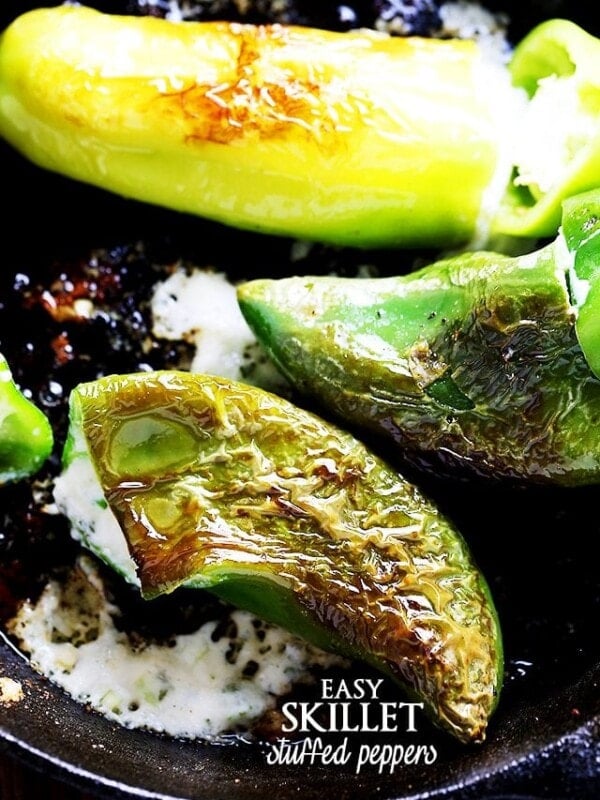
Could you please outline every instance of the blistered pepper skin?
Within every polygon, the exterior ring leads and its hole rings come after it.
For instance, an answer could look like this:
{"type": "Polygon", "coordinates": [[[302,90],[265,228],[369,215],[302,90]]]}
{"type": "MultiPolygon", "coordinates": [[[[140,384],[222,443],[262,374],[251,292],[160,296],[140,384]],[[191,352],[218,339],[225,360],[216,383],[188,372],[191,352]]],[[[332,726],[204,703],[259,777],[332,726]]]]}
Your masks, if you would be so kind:
{"type": "Polygon", "coordinates": [[[481,53],[472,42],[392,38],[370,31],[339,34],[311,29],[217,23],[171,23],[164,20],[104,15],[83,7],[65,6],[26,13],[5,30],[0,47],[0,134],[37,164],[117,193],[244,228],[346,245],[369,246],[454,244],[472,238],[479,219],[483,196],[497,168],[500,127],[481,53]]]}
{"type": "Polygon", "coordinates": [[[4,357],[0,354],[0,486],[30,476],[38,471],[50,454],[53,446],[53,433],[49,422],[41,410],[39,409],[24,396],[14,382],[8,365],[4,357]]]}
{"type": "MultiPolygon", "coordinates": [[[[600,215],[600,192],[592,192],[568,203],[564,224],[567,235],[535,253],[515,258],[489,253],[471,253],[440,262],[408,276],[378,279],[298,278],[249,282],[238,289],[243,314],[277,364],[297,388],[318,401],[328,414],[383,435],[397,444],[400,456],[427,470],[454,476],[479,475],[483,477],[570,485],[600,482],[600,380],[591,367],[600,368],[598,361],[588,363],[581,346],[593,353],[598,339],[594,323],[577,330],[577,310],[569,295],[567,280],[574,259],[582,281],[596,275],[600,256],[600,237],[596,237],[600,215]]],[[[600,317],[599,282],[592,280],[578,313],[584,321],[600,317]]]]}
{"type": "Polygon", "coordinates": [[[474,566],[459,534],[417,490],[351,436],[282,399],[252,387],[213,377],[173,372],[106,377],[75,389],[71,398],[71,429],[64,458],[90,457],[108,501],[126,535],[147,598],[183,586],[205,588],[324,647],[366,661],[392,675],[412,694],[423,700],[433,719],[464,742],[481,740],[501,684],[502,650],[497,618],[485,582],[474,566]]]}

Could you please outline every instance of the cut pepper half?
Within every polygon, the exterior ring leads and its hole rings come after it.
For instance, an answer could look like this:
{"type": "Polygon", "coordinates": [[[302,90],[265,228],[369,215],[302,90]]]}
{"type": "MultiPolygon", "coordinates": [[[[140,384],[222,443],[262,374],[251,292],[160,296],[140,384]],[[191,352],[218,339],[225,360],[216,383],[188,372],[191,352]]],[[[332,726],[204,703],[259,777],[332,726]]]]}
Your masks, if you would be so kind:
{"type": "Polygon", "coordinates": [[[557,19],[540,24],[518,45],[511,60],[510,69],[514,85],[525,90],[530,98],[521,126],[516,128],[513,178],[493,227],[503,234],[540,237],[554,235],[560,223],[562,202],[569,197],[600,185],[600,41],[570,21],[557,19]]]}
{"type": "Polygon", "coordinates": [[[498,622],[485,581],[474,566],[460,535],[417,490],[351,436],[282,399],[255,388],[213,377],[173,372],[111,376],[76,388],[72,393],[70,437],[65,450],[65,463],[91,460],[107,500],[123,530],[136,564],[143,593],[148,598],[183,586],[209,589],[231,602],[308,639],[317,646],[369,662],[395,678],[410,693],[423,701],[432,719],[463,741],[481,741],[502,680],[502,648],[498,622]]]}

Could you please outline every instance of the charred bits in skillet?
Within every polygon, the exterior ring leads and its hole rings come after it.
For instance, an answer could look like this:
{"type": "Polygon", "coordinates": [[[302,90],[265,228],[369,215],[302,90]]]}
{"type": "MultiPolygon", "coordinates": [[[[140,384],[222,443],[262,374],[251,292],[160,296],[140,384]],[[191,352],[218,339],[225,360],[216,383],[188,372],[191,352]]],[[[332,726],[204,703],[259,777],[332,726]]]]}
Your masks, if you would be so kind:
{"type": "Polygon", "coordinates": [[[66,435],[69,393],[76,384],[112,372],[124,372],[173,367],[186,361],[187,344],[156,341],[151,332],[149,299],[153,283],[167,277],[172,267],[151,265],[140,245],[95,251],[79,261],[4,268],[0,277],[0,350],[8,360],[18,385],[50,417],[56,437],[55,451],[42,472],[29,481],[0,488],[0,621],[13,614],[18,599],[36,594],[43,586],[48,576],[72,561],[77,548],[69,536],[67,521],[55,512],[51,493],[52,479],[60,469],[60,452],[66,435]]]}

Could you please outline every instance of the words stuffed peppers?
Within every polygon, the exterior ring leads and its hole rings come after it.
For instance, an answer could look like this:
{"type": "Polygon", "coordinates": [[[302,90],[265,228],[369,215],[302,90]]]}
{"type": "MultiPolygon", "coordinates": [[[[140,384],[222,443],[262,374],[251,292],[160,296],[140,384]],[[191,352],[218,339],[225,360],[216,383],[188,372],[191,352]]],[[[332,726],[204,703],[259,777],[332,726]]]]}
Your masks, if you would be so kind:
{"type": "Polygon", "coordinates": [[[600,482],[600,239],[600,189],[571,198],[565,203],[561,234],[552,243],[535,252],[514,258],[487,252],[463,254],[400,277],[365,279],[306,277],[248,282],[239,289],[240,305],[247,320],[282,371],[299,389],[319,401],[323,408],[350,424],[381,433],[397,445],[401,457],[425,468],[454,475],[476,474],[491,477],[572,485],[600,482]]]}
{"type": "Polygon", "coordinates": [[[5,30],[0,43],[0,134],[37,164],[118,193],[245,228],[346,245],[367,246],[454,245],[495,233],[527,237],[554,234],[560,217],[560,202],[565,196],[600,184],[600,69],[600,42],[570,22],[555,20],[533,31],[518,47],[510,70],[518,93],[510,88],[509,71],[501,64],[490,65],[475,42],[392,37],[364,30],[341,34],[305,28],[214,23],[173,23],[159,19],[110,16],[72,4],[26,13],[5,30]],[[543,100],[524,115],[525,92],[535,98],[543,86],[543,100]],[[538,156],[547,146],[551,129],[553,146],[543,160],[538,156]],[[567,97],[568,111],[555,117],[567,97]]]}
{"type": "Polygon", "coordinates": [[[464,742],[483,740],[488,717],[494,708],[502,677],[502,649],[498,623],[486,584],[474,566],[462,538],[420,492],[348,434],[284,400],[256,388],[213,377],[177,372],[161,372],[107,377],[77,387],[71,395],[71,423],[64,464],[77,470],[91,460],[104,495],[127,537],[144,595],[149,598],[182,586],[204,588],[327,649],[366,661],[392,676],[421,701],[435,721],[464,742]]]}

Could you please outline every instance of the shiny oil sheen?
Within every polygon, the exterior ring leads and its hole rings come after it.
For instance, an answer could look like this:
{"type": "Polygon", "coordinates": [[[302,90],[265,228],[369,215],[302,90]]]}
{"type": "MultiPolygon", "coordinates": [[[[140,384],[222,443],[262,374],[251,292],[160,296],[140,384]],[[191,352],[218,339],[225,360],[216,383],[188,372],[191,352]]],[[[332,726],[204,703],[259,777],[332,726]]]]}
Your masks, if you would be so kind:
{"type": "Polygon", "coordinates": [[[600,480],[600,444],[597,433],[600,410],[600,383],[588,364],[579,344],[575,323],[576,313],[568,295],[566,274],[573,258],[561,236],[554,242],[533,253],[514,258],[491,253],[468,253],[444,260],[409,275],[377,279],[342,279],[322,276],[250,282],[239,289],[241,307],[251,326],[282,370],[297,388],[336,416],[392,442],[400,457],[434,473],[568,485],[596,483],[600,480]]]}
{"type": "Polygon", "coordinates": [[[502,647],[497,618],[484,580],[473,565],[464,542],[454,528],[417,489],[348,434],[273,394],[225,379],[164,370],[146,375],[110,376],[75,388],[71,401],[71,429],[64,456],[67,465],[91,458],[105,495],[126,536],[145,597],[151,598],[181,586],[209,589],[225,599],[299,635],[318,646],[363,660],[389,673],[425,703],[432,719],[464,742],[483,740],[488,718],[496,704],[502,673],[502,647]]]}

